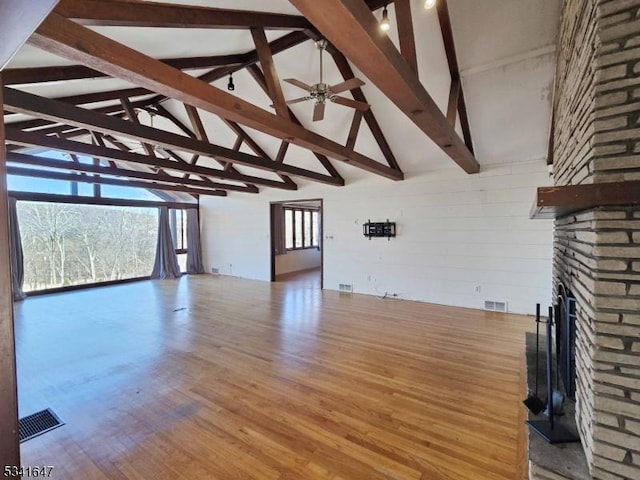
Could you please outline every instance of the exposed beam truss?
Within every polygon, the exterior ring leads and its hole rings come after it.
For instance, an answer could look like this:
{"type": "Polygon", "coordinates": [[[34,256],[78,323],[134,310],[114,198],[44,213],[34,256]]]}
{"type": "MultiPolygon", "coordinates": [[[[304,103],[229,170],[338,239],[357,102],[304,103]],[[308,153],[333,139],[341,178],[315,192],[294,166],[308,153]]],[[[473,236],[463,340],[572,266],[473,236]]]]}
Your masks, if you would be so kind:
{"type": "MultiPolygon", "coordinates": [[[[264,74],[258,65],[255,64],[248,67],[249,72],[258,84],[269,97],[270,94],[264,74]]],[[[312,152],[331,176],[344,182],[343,178],[330,161],[327,156],[316,152],[312,152]]],[[[283,139],[276,161],[282,163],[286,154],[289,144],[290,143],[283,139]],[[282,146],[286,144],[286,148],[282,146]]],[[[287,112],[292,122],[298,125],[302,126],[302,124],[292,110],[287,105],[287,112]]]]}
{"type": "Polygon", "coordinates": [[[258,169],[294,175],[333,185],[342,185],[332,177],[291,165],[275,164],[272,160],[234,151],[230,149],[162,130],[128,122],[114,117],[102,115],[78,107],[53,100],[47,99],[9,88],[5,88],[5,109],[12,111],[41,117],[53,121],[88,129],[95,131],[117,135],[143,142],[214,158],[223,158],[229,161],[258,169]]]}
{"type": "Polygon", "coordinates": [[[451,88],[449,102],[449,108],[455,103],[456,109],[453,111],[448,110],[447,115],[448,119],[455,128],[456,111],[458,112],[464,140],[466,146],[471,153],[474,154],[473,144],[462,83],[457,58],[452,28],[448,9],[447,0],[439,0],[437,3],[437,10],[439,22],[441,30],[451,78],[451,88]]]}
{"type": "Polygon", "coordinates": [[[306,18],[357,67],[404,113],[450,157],[468,173],[477,173],[480,167],[476,159],[420,82],[415,73],[388,37],[379,33],[378,22],[366,4],[360,0],[326,0],[320,3],[315,0],[289,0],[306,18]]]}
{"type": "MultiPolygon", "coordinates": [[[[190,105],[184,104],[185,108],[193,129],[193,133],[197,139],[206,142],[210,142],[205,128],[199,113],[196,108],[190,105]]],[[[239,173],[235,168],[231,162],[226,162],[216,159],[217,162],[222,166],[224,170],[239,173]]],[[[282,181],[294,183],[288,177],[281,175],[282,181]]],[[[191,163],[194,164],[198,161],[198,157],[195,155],[191,163]]],[[[175,119],[175,116],[171,115],[171,118],[175,119]]],[[[267,156],[262,158],[268,158],[267,156]]]]}
{"type": "Polygon", "coordinates": [[[9,174],[33,178],[40,178],[92,184],[121,186],[182,192],[194,195],[226,196],[227,192],[223,190],[193,188],[175,184],[165,184],[154,181],[143,181],[133,180],[129,178],[125,179],[118,179],[93,176],[80,175],[72,173],[65,173],[19,167],[7,166],[7,173],[9,174]]]}
{"type": "MultiPolygon", "coordinates": [[[[373,112],[372,107],[364,112],[363,117],[384,157],[390,167],[400,171],[400,167],[373,112]]],[[[332,56],[336,65],[345,81],[356,76],[355,75],[345,56],[337,50],[333,45],[329,45],[328,50],[332,56]]],[[[361,88],[359,87],[351,90],[354,100],[369,104],[361,88]]]]}
{"type": "Polygon", "coordinates": [[[288,190],[295,190],[296,186],[291,186],[282,182],[268,179],[195,165],[162,158],[153,159],[147,156],[128,151],[118,150],[101,146],[63,139],[7,128],[6,133],[6,139],[8,143],[29,147],[42,148],[120,162],[125,162],[184,173],[189,173],[204,177],[222,179],[241,183],[248,182],[259,185],[288,190]]]}
{"type": "Polygon", "coordinates": [[[309,22],[302,16],[279,14],[242,10],[237,10],[153,2],[144,2],[120,0],[116,7],[111,0],[62,0],[54,11],[65,17],[77,20],[86,25],[101,26],[167,27],[172,28],[218,28],[235,29],[255,27],[261,27],[267,29],[280,29],[293,30],[310,28],[309,22]]]}
{"type": "MultiPolygon", "coordinates": [[[[31,43],[45,50],[139,85],[180,101],[285,140],[303,147],[338,159],[394,180],[402,180],[403,174],[356,152],[351,152],[343,146],[251,104],[132,49],[99,34],[52,12],[30,39],[31,43]]],[[[313,177],[308,173],[301,175],[300,169],[280,163],[275,170],[288,174],[313,177]]],[[[335,179],[318,174],[322,178],[317,180],[335,184],[335,179]]],[[[252,160],[253,165],[259,164],[252,160]]]]}
{"type": "MultiPolygon", "coordinates": [[[[5,71],[6,75],[5,85],[17,85],[41,83],[107,77],[106,74],[82,65],[69,65],[67,66],[52,66],[8,69],[5,71]]],[[[202,69],[223,66],[229,66],[241,64],[247,61],[246,55],[239,54],[237,55],[229,55],[167,59],[159,60],[164,63],[180,70],[189,70],[202,69]]]]}
{"type": "Polygon", "coordinates": [[[411,0],[394,0],[396,20],[398,32],[400,48],[401,53],[407,63],[417,76],[418,74],[418,67],[415,40],[411,10],[411,0]]]}

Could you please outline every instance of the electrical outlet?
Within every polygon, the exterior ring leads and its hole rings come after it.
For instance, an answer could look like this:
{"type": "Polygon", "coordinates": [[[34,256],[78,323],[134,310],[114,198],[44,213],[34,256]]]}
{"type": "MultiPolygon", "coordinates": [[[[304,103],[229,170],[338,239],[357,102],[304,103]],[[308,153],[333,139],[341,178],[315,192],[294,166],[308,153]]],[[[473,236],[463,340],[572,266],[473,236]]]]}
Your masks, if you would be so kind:
{"type": "Polygon", "coordinates": [[[481,292],[481,285],[476,285],[475,289],[475,293],[476,293],[480,294],[481,292]]]}
{"type": "Polygon", "coordinates": [[[219,269],[215,267],[211,267],[211,273],[214,274],[219,274],[219,269]]]}

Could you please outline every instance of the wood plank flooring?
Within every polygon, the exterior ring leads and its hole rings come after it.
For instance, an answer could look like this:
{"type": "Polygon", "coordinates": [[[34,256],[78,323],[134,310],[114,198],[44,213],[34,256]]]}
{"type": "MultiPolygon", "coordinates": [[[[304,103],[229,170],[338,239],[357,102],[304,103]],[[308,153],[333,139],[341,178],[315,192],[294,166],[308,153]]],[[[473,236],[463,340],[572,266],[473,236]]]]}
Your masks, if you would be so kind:
{"type": "Polygon", "coordinates": [[[533,320],[524,317],[324,291],[297,283],[268,283],[205,275],[173,281],[146,282],[31,298],[16,307],[20,415],[52,407],[67,425],[22,444],[22,465],[54,465],[53,479],[161,479],[281,480],[328,479],[512,480],[526,478],[523,375],[524,335],[533,320]]]}

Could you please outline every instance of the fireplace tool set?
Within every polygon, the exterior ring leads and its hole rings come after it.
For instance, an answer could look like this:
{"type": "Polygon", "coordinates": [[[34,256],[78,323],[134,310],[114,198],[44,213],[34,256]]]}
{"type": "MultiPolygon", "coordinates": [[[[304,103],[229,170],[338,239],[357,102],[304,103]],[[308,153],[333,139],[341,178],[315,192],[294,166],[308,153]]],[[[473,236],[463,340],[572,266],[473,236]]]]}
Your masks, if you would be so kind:
{"type": "MultiPolygon", "coordinates": [[[[525,406],[536,416],[543,411],[547,418],[539,420],[530,420],[526,422],[529,428],[551,444],[573,442],[579,440],[577,436],[555,420],[556,416],[561,414],[564,396],[559,389],[559,368],[557,360],[555,366],[555,375],[553,362],[554,354],[553,349],[552,334],[555,327],[554,318],[554,309],[556,321],[559,317],[560,304],[549,308],[547,322],[541,320],[540,311],[540,304],[536,304],[536,340],[535,363],[535,390],[524,401],[525,406]],[[538,396],[539,344],[539,330],[541,322],[546,325],[546,403],[538,396]],[[555,386],[552,384],[555,376],[555,386]]],[[[556,343],[555,357],[558,358],[558,347],[556,343]]]]}

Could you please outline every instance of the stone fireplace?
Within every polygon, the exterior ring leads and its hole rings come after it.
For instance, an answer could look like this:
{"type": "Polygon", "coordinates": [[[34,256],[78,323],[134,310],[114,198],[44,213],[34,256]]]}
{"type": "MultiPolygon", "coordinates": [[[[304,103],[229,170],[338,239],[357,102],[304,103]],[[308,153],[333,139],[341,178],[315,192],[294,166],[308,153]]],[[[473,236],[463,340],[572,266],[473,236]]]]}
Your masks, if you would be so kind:
{"type": "MultiPolygon", "coordinates": [[[[640,209],[634,206],[589,208],[557,219],[555,225],[554,252],[554,282],[557,290],[560,281],[571,290],[577,299],[576,344],[576,421],[591,475],[595,480],[640,480],[640,209]]],[[[564,0],[558,51],[554,106],[553,177],[555,186],[632,181],[640,180],[640,0],[564,0]]],[[[532,474],[533,478],[549,478],[532,474]]]]}

